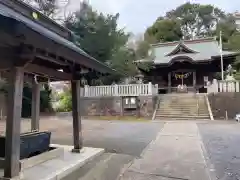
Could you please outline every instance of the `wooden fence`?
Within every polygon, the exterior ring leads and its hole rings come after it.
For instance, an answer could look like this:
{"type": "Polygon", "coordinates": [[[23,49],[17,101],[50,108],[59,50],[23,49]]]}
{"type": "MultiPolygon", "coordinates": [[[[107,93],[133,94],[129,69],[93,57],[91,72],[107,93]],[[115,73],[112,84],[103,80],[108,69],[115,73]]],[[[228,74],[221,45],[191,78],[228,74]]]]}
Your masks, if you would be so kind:
{"type": "Polygon", "coordinates": [[[207,89],[208,91],[208,93],[219,92],[240,92],[240,85],[239,81],[222,81],[212,80],[214,81],[210,84],[209,84],[207,89]]]}
{"type": "Polygon", "coordinates": [[[85,87],[81,89],[81,96],[86,97],[92,97],[111,96],[143,96],[154,95],[158,94],[158,87],[157,85],[153,85],[151,82],[147,84],[133,84],[123,85],[119,85],[101,86],[85,86],[85,87]]]}

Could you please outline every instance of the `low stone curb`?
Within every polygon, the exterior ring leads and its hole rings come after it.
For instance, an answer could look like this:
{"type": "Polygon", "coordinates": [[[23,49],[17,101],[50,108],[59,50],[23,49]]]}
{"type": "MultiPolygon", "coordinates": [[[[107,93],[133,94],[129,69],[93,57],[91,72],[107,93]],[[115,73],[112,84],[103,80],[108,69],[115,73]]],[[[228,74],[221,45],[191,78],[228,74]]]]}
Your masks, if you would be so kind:
{"type": "MultiPolygon", "coordinates": [[[[92,160],[98,156],[99,156],[105,152],[105,150],[103,149],[99,149],[99,152],[98,152],[94,155],[89,158],[86,159],[82,161],[83,160],[80,160],[77,162],[70,165],[69,166],[62,169],[53,173],[46,178],[42,179],[45,180],[60,180],[62,179],[73,172],[81,167],[88,162],[92,160]]],[[[52,145],[50,146],[54,146],[56,145],[52,145]]],[[[69,149],[71,148],[70,146],[69,149]]]]}

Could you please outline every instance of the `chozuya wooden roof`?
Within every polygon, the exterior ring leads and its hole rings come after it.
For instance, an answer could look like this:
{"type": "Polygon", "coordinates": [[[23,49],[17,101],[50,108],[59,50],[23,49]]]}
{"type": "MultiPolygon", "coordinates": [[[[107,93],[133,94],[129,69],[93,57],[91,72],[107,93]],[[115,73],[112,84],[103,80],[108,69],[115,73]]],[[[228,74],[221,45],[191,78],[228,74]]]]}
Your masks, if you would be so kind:
{"type": "MultiPolygon", "coordinates": [[[[89,55],[73,43],[73,33],[69,30],[58,24],[42,14],[35,9],[22,2],[18,0],[0,0],[0,18],[1,22],[5,22],[1,28],[1,32],[6,34],[9,38],[7,41],[7,44],[13,43],[8,46],[15,47],[20,46],[25,48],[29,51],[35,56],[38,52],[45,52],[40,55],[38,54],[38,58],[45,60],[38,63],[42,65],[51,59],[51,63],[55,66],[51,68],[56,69],[56,64],[61,65],[69,65],[68,67],[74,66],[78,71],[82,69],[88,69],[88,70],[103,74],[110,73],[114,71],[105,64],[98,61],[89,55]],[[47,56],[45,55],[50,53],[51,57],[47,56]]],[[[1,43],[6,43],[1,40],[1,43]]],[[[44,66],[47,67],[46,63],[44,66]]]]}
{"type": "MultiPolygon", "coordinates": [[[[174,62],[175,61],[182,61],[186,60],[191,62],[194,63],[200,63],[206,61],[211,61],[220,58],[220,48],[219,44],[216,40],[215,38],[200,38],[202,39],[186,40],[178,41],[162,43],[154,44],[151,47],[150,53],[152,58],[150,59],[152,60],[140,60],[137,62],[147,62],[151,61],[156,65],[166,64],[170,64],[174,62]]],[[[222,51],[224,57],[229,56],[236,56],[240,53],[236,52],[226,51],[222,51]]]]}

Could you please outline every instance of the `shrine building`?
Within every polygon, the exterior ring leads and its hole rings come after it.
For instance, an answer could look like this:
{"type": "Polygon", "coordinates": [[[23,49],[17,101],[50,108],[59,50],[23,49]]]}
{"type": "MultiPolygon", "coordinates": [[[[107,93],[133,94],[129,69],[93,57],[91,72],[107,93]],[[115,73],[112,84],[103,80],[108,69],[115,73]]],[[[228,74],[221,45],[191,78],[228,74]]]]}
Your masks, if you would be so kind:
{"type": "MultiPolygon", "coordinates": [[[[146,71],[142,71],[146,79],[154,84],[158,84],[159,93],[165,93],[178,92],[179,87],[184,87],[186,92],[194,92],[205,93],[207,90],[207,84],[215,78],[216,72],[221,72],[221,54],[220,47],[218,41],[214,38],[204,38],[200,39],[190,40],[185,40],[172,42],[153,44],[149,52],[150,58],[148,59],[139,60],[138,62],[145,63],[152,63],[151,69],[147,73],[146,71]]],[[[223,61],[223,65],[224,71],[228,65],[233,63],[235,59],[239,54],[239,52],[226,51],[224,50],[222,51],[223,61]]]]}

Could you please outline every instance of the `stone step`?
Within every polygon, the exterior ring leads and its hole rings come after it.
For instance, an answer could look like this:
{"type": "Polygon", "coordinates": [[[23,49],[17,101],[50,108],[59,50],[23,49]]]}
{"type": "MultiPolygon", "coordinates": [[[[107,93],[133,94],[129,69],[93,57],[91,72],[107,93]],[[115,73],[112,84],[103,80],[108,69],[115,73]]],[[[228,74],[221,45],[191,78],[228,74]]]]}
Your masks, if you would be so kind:
{"type": "Polygon", "coordinates": [[[189,105],[175,104],[163,104],[158,106],[160,107],[158,108],[166,108],[170,107],[175,108],[194,108],[192,107],[198,108],[196,107],[201,108],[207,108],[206,105],[201,104],[197,106],[196,104],[189,105]]]}
{"type": "Polygon", "coordinates": [[[209,117],[209,115],[197,115],[183,114],[156,114],[156,117],[166,116],[169,117],[190,117],[188,118],[193,117],[209,117]]]}
{"type": "Polygon", "coordinates": [[[193,98],[198,97],[204,98],[205,96],[204,95],[196,94],[164,94],[166,95],[162,95],[158,96],[161,98],[162,97],[195,97],[193,98]]]}
{"type": "Polygon", "coordinates": [[[154,119],[160,118],[164,118],[162,119],[167,118],[171,118],[176,119],[174,118],[181,119],[208,119],[211,117],[207,116],[192,116],[188,115],[182,116],[168,115],[156,115],[156,118],[154,119]]]}
{"type": "MultiPolygon", "coordinates": [[[[179,103],[175,102],[167,103],[169,102],[163,102],[165,103],[160,104],[162,103],[158,104],[161,106],[162,104],[162,106],[166,105],[170,105],[181,106],[197,106],[197,104],[197,103],[181,103],[183,102],[179,103]]],[[[204,104],[202,103],[198,103],[200,105],[204,104]]]]}
{"type": "Polygon", "coordinates": [[[179,100],[183,99],[187,101],[195,101],[199,100],[200,101],[204,101],[205,99],[206,98],[202,98],[190,97],[167,97],[163,98],[160,98],[160,100],[179,100]]]}
{"type": "Polygon", "coordinates": [[[158,109],[157,110],[157,111],[162,110],[170,110],[170,111],[174,110],[181,111],[190,111],[188,110],[193,111],[207,111],[209,110],[205,108],[201,108],[197,109],[197,107],[191,107],[187,108],[183,107],[175,107],[177,108],[169,107],[163,107],[158,109]]]}
{"type": "Polygon", "coordinates": [[[207,108],[205,107],[200,107],[198,108],[194,106],[190,107],[174,107],[168,106],[170,107],[159,107],[158,110],[162,110],[160,109],[167,110],[176,110],[174,109],[179,110],[207,110],[207,108]]]}
{"type": "Polygon", "coordinates": [[[174,112],[187,113],[191,112],[202,113],[208,113],[208,110],[199,110],[193,109],[195,110],[191,109],[173,109],[169,108],[171,109],[160,109],[155,112],[174,112]]]}
{"type": "Polygon", "coordinates": [[[156,116],[161,115],[166,115],[166,116],[170,115],[177,116],[209,116],[209,114],[203,113],[202,114],[192,113],[187,114],[185,113],[156,113],[156,116]]]}
{"type": "Polygon", "coordinates": [[[177,118],[173,117],[174,118],[168,117],[156,117],[155,120],[158,121],[175,121],[180,120],[178,121],[191,120],[205,120],[203,121],[207,120],[206,121],[210,119],[208,118],[189,118],[185,117],[181,118],[177,118]]]}
{"type": "Polygon", "coordinates": [[[192,94],[172,94],[161,97],[160,100],[159,107],[156,112],[156,119],[170,119],[174,120],[199,119],[209,119],[209,113],[206,104],[205,97],[204,95],[192,94]]]}
{"type": "Polygon", "coordinates": [[[204,114],[206,115],[196,115],[190,114],[192,115],[178,114],[156,114],[156,117],[183,117],[196,118],[196,117],[199,118],[209,118],[209,115],[204,114]]]}
{"type": "MultiPolygon", "coordinates": [[[[193,106],[188,106],[190,107],[182,106],[170,105],[172,106],[159,106],[159,109],[193,109],[193,108],[197,109],[197,105],[196,107],[195,105],[193,106]]],[[[198,107],[200,109],[207,109],[207,107],[201,106],[198,107]]]]}
{"type": "Polygon", "coordinates": [[[198,109],[198,110],[194,108],[188,108],[190,109],[185,108],[187,109],[183,109],[177,108],[179,109],[175,108],[162,108],[157,110],[158,111],[174,111],[187,112],[191,111],[202,112],[208,112],[208,110],[206,109],[198,109]]]}
{"type": "Polygon", "coordinates": [[[207,109],[203,109],[189,108],[161,108],[156,111],[162,111],[160,110],[167,111],[185,111],[183,112],[190,111],[209,111],[207,109]]]}

